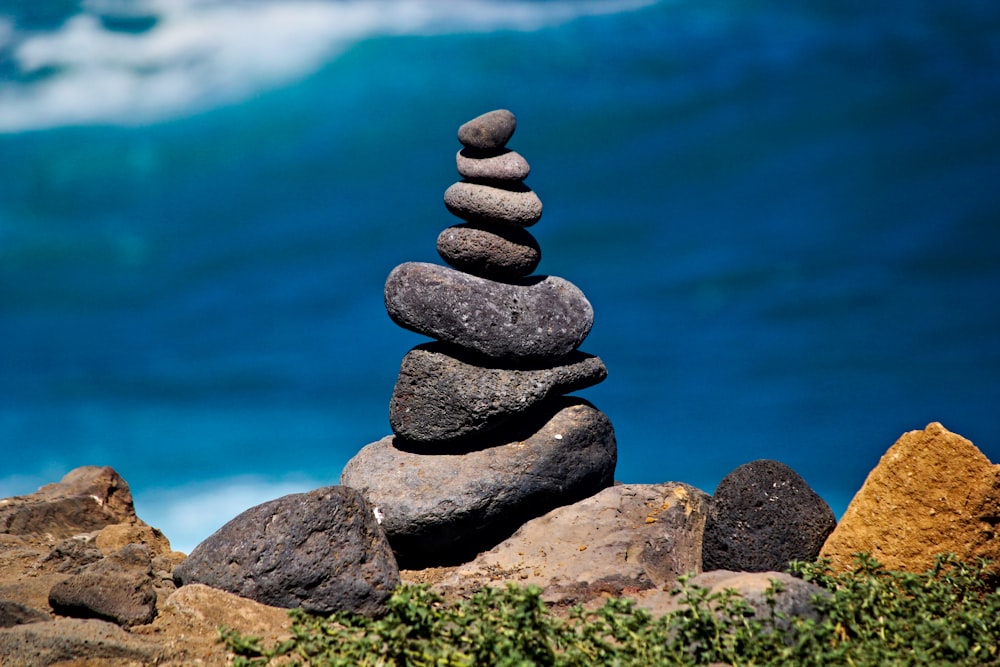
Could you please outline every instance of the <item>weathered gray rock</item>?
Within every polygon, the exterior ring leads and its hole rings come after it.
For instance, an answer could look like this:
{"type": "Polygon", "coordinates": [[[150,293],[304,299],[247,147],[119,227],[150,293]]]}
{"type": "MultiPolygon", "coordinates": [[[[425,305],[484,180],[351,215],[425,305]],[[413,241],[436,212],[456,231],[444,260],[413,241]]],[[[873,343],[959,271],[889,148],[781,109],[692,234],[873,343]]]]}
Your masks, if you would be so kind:
{"type": "Polygon", "coordinates": [[[398,266],[390,273],[385,286],[385,304],[390,317],[401,327],[447,342],[456,344],[492,358],[507,360],[558,360],[576,349],[589,333],[593,323],[593,308],[583,293],[570,282],[556,276],[540,276],[504,283],[484,279],[447,267],[427,263],[409,262],[398,266]]]}
{"type": "Polygon", "coordinates": [[[483,114],[461,125],[458,131],[458,139],[464,146],[481,150],[487,150],[503,148],[512,136],[516,128],[516,118],[513,113],[505,109],[497,109],[483,114]]]}
{"type": "Polygon", "coordinates": [[[618,454],[612,427],[606,416],[584,400],[561,396],[541,404],[509,428],[499,429],[480,442],[482,449],[451,454],[422,455],[399,448],[399,441],[391,436],[367,446],[348,462],[341,476],[341,484],[359,489],[382,516],[382,525],[399,560],[404,568],[460,563],[507,538],[526,521],[559,506],[579,501],[611,485],[618,454]]]}
{"type": "Polygon", "coordinates": [[[118,667],[129,665],[156,665],[165,664],[171,656],[162,645],[151,639],[135,635],[110,622],[94,619],[61,618],[49,622],[24,624],[0,630],[0,655],[5,666],[44,667],[51,665],[104,665],[118,667]]]}
{"type": "Polygon", "coordinates": [[[456,164],[459,174],[465,178],[477,181],[506,181],[517,182],[522,181],[530,175],[530,164],[518,153],[505,148],[494,151],[482,151],[468,148],[464,148],[456,154],[456,164]]]}
{"type": "Polygon", "coordinates": [[[523,227],[528,227],[538,222],[542,216],[543,206],[541,201],[532,189],[521,183],[512,183],[501,187],[497,184],[487,184],[468,181],[460,181],[452,185],[445,191],[444,202],[449,211],[454,215],[471,222],[486,222],[498,224],[507,224],[523,227]]]}
{"type": "Polygon", "coordinates": [[[836,518],[826,502],[792,469],[778,461],[758,460],[741,466],[729,473],[719,484],[713,497],[705,530],[703,570],[730,570],[755,572],[785,570],[791,560],[813,561],[817,557],[826,539],[836,525],[836,518]]]}
{"type": "Polygon", "coordinates": [[[465,223],[443,229],[437,240],[437,249],[441,257],[454,268],[480,277],[497,280],[515,279],[530,275],[537,267],[541,258],[540,246],[534,236],[523,228],[492,224],[465,223]]]}
{"type": "MultiPolygon", "coordinates": [[[[783,591],[775,595],[774,611],[790,617],[797,616],[819,620],[819,615],[812,601],[815,596],[830,596],[829,592],[818,586],[783,572],[737,572],[717,570],[705,572],[690,579],[687,585],[707,589],[713,595],[729,589],[734,591],[754,610],[757,620],[771,619],[771,609],[767,602],[766,592],[777,581],[783,591]]],[[[680,610],[684,605],[683,598],[662,589],[638,595],[638,606],[658,616],[680,610]]],[[[777,626],[784,629],[789,627],[788,621],[778,621],[777,626]]]]}
{"type": "Polygon", "coordinates": [[[459,348],[440,343],[430,343],[413,348],[403,359],[390,404],[390,423],[395,434],[413,442],[413,448],[426,453],[434,453],[450,442],[497,428],[548,398],[569,393],[601,382],[608,374],[600,358],[579,352],[571,353],[553,365],[540,368],[493,368],[484,358],[470,355],[459,348]]]}
{"type": "Polygon", "coordinates": [[[526,523],[508,539],[459,568],[434,588],[445,593],[467,594],[487,585],[502,586],[510,582],[524,586],[535,585],[543,589],[543,600],[563,604],[581,603],[605,595],[621,596],[623,592],[666,587],[681,575],[701,572],[701,541],[709,498],[704,492],[682,483],[616,485],[571,505],[558,508],[526,523]]]}
{"type": "Polygon", "coordinates": [[[386,601],[399,581],[398,569],[385,536],[379,528],[371,508],[356,490],[332,485],[306,493],[289,495],[256,506],[237,516],[196,547],[185,561],[174,569],[174,578],[178,585],[201,583],[269,605],[288,608],[301,607],[312,613],[328,614],[339,610],[368,615],[384,614],[386,601]]]}
{"type": "Polygon", "coordinates": [[[137,519],[130,490],[127,483],[110,467],[85,466],[70,471],[60,482],[46,485],[32,494],[3,499],[0,503],[0,532],[14,535],[37,534],[48,534],[55,538],[63,538],[100,529],[105,526],[137,519]]]}
{"type": "Polygon", "coordinates": [[[0,628],[5,628],[30,623],[43,622],[51,620],[50,615],[41,610],[30,607],[15,601],[4,600],[0,600],[0,628]]]}
{"type": "Polygon", "coordinates": [[[54,611],[60,615],[79,618],[97,618],[110,621],[125,627],[149,623],[156,616],[154,581],[149,553],[144,545],[132,544],[83,568],[77,573],[52,587],[49,594],[49,603],[54,611]]]}

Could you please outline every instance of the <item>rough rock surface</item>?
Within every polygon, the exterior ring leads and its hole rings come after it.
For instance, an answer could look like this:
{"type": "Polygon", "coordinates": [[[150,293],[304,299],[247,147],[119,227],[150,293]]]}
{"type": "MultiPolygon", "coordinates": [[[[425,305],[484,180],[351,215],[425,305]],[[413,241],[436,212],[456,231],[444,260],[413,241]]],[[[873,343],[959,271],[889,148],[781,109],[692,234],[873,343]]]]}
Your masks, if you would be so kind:
{"type": "Polygon", "coordinates": [[[4,628],[31,623],[42,622],[51,620],[51,617],[46,613],[15,601],[4,600],[0,600],[0,628],[4,628]]]}
{"type": "Polygon", "coordinates": [[[493,440],[482,439],[482,449],[452,454],[424,455],[401,449],[393,435],[367,446],[348,462],[341,477],[341,484],[359,489],[383,516],[382,525],[402,567],[416,567],[461,562],[507,538],[526,521],[559,506],[585,498],[612,484],[617,455],[613,430],[607,417],[587,402],[564,396],[545,402],[510,429],[500,429],[492,433],[493,440]]]}
{"type": "Polygon", "coordinates": [[[464,148],[456,154],[456,164],[459,174],[465,178],[477,181],[522,181],[530,175],[530,165],[519,153],[506,149],[499,149],[488,152],[468,148],[464,148]]]}
{"type": "Polygon", "coordinates": [[[704,536],[703,570],[770,571],[784,571],[791,560],[814,560],[836,523],[836,518],[826,502],[792,469],[778,461],[758,460],[738,467],[727,475],[718,485],[710,505],[704,536]]]}
{"type": "Polygon", "coordinates": [[[69,665],[84,667],[130,667],[141,665],[192,664],[188,662],[170,662],[160,643],[130,633],[112,623],[94,619],[61,618],[48,622],[26,624],[0,630],[0,655],[5,666],[46,667],[50,665],[69,665]]]}
{"type": "MultiPolygon", "coordinates": [[[[771,611],[766,600],[766,592],[776,580],[784,590],[775,596],[775,611],[790,616],[801,616],[818,620],[818,614],[811,601],[815,595],[830,595],[825,589],[783,572],[738,572],[715,570],[699,574],[688,581],[688,585],[708,589],[711,594],[720,593],[727,589],[732,589],[748,604],[754,609],[757,619],[770,618],[771,611]]],[[[676,611],[683,606],[682,598],[663,589],[640,593],[637,597],[637,606],[646,609],[657,616],[676,611]]]]}
{"type": "Polygon", "coordinates": [[[683,483],[615,485],[571,505],[558,508],[525,524],[508,539],[458,569],[434,588],[446,594],[465,594],[487,585],[495,585],[510,581],[523,585],[535,585],[543,588],[543,598],[552,603],[570,604],[581,603],[606,594],[620,596],[623,592],[662,587],[673,583],[679,575],[701,572],[701,540],[710,496],[701,491],[683,483]]]}
{"type": "Polygon", "coordinates": [[[108,525],[136,520],[131,492],[126,482],[110,467],[87,466],[72,470],[57,483],[45,485],[33,494],[0,500],[0,532],[14,535],[47,533],[57,538],[70,537],[76,534],[97,530],[108,525]]]}
{"type": "Polygon", "coordinates": [[[599,383],[608,376],[606,368],[599,358],[579,352],[571,353],[557,364],[540,368],[490,368],[482,359],[469,355],[458,348],[438,343],[417,346],[404,357],[390,403],[389,418],[394,434],[422,445],[421,450],[430,453],[441,450],[448,442],[495,429],[547,399],[599,383]]]}
{"type": "Polygon", "coordinates": [[[49,594],[49,602],[53,610],[60,615],[79,618],[96,618],[110,621],[125,627],[149,623],[156,615],[156,595],[150,556],[145,546],[138,544],[129,544],[118,551],[84,567],[80,571],[52,587],[49,594]]]}
{"type": "Polygon", "coordinates": [[[924,429],[906,432],[881,458],[849,505],[840,522],[823,546],[820,555],[832,559],[835,569],[850,569],[854,553],[868,552],[889,569],[923,572],[932,565],[935,554],[950,552],[967,561],[981,556],[1000,563],[1000,466],[994,464],[967,439],[934,422],[924,429]]]}
{"type": "Polygon", "coordinates": [[[516,129],[516,116],[507,109],[499,109],[482,114],[461,125],[458,131],[458,139],[466,147],[482,150],[490,150],[503,148],[510,139],[516,129]]]}
{"type": "Polygon", "coordinates": [[[454,268],[481,277],[496,280],[506,280],[520,278],[531,274],[537,267],[541,258],[540,246],[532,234],[525,229],[507,226],[466,223],[446,228],[437,238],[437,249],[441,257],[454,268]]]}
{"type": "Polygon", "coordinates": [[[471,222],[482,222],[514,225],[520,227],[529,227],[541,220],[543,209],[542,202],[533,190],[520,182],[507,185],[491,184],[467,181],[460,181],[452,185],[445,191],[444,202],[447,208],[453,215],[471,222]]]}
{"type": "Polygon", "coordinates": [[[273,606],[292,608],[301,607],[310,612],[324,614],[344,610],[366,615],[378,615],[385,612],[385,602],[399,581],[398,569],[388,544],[376,521],[371,508],[357,491],[343,487],[331,486],[300,494],[291,494],[246,510],[199,544],[185,561],[174,569],[174,577],[178,584],[202,583],[273,606]]]}
{"type": "Polygon", "coordinates": [[[577,287],[562,278],[548,275],[522,279],[516,283],[501,283],[473,276],[451,268],[427,263],[409,262],[397,266],[390,274],[385,285],[385,304],[390,317],[401,327],[508,362],[518,360],[555,361],[575,350],[590,332],[594,316],[591,304],[577,287]]]}

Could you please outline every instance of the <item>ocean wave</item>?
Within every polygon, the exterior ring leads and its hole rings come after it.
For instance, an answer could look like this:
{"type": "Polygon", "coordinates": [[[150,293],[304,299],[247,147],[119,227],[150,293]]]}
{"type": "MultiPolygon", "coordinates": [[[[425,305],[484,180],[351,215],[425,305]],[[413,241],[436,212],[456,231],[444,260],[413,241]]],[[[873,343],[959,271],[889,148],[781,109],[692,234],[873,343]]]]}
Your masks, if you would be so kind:
{"type": "Polygon", "coordinates": [[[134,125],[164,120],[247,99],[257,93],[291,83],[311,73],[360,40],[376,36],[442,34],[504,30],[532,31],[584,16],[628,11],[652,4],[654,0],[600,0],[543,2],[486,0],[392,0],[331,2],[313,0],[241,2],[157,0],[126,4],[92,1],[50,30],[14,30],[17,22],[0,15],[0,57],[6,50],[8,63],[0,85],[0,132],[15,132],[73,125],[112,124],[134,125]]]}

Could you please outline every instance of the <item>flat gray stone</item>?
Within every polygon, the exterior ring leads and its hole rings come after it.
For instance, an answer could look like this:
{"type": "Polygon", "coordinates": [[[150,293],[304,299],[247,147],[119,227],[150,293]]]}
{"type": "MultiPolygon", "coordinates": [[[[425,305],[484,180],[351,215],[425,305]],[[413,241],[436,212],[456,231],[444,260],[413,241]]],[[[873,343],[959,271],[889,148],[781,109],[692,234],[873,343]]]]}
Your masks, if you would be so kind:
{"type": "Polygon", "coordinates": [[[60,615],[78,618],[96,618],[113,622],[124,627],[147,624],[156,617],[156,593],[154,587],[154,578],[149,552],[144,545],[130,544],[102,559],[85,566],[77,573],[52,587],[49,594],[49,603],[54,611],[60,615]]]}
{"type": "Polygon", "coordinates": [[[461,271],[485,278],[501,281],[528,276],[537,268],[541,258],[541,252],[538,242],[527,230],[517,227],[485,223],[465,223],[447,228],[441,232],[437,240],[437,249],[441,257],[451,266],[461,271]]]}
{"type": "Polygon", "coordinates": [[[498,428],[546,399],[565,394],[599,383],[607,377],[606,367],[598,357],[578,352],[571,353],[554,365],[541,368],[498,368],[487,365],[482,357],[474,357],[453,346],[431,342],[412,349],[403,359],[390,404],[390,423],[395,434],[420,446],[420,451],[430,453],[441,450],[441,444],[498,428]]]}
{"type": "Polygon", "coordinates": [[[478,277],[447,267],[428,263],[408,262],[398,266],[390,273],[385,286],[385,304],[389,315],[399,326],[442,341],[452,343],[495,359],[512,360],[558,360],[579,347],[593,326],[593,308],[583,293],[570,282],[556,276],[539,276],[503,283],[478,277]]]}
{"type": "Polygon", "coordinates": [[[522,183],[514,183],[501,187],[495,184],[488,184],[460,181],[452,185],[445,191],[444,202],[449,211],[454,215],[470,222],[489,222],[528,227],[535,224],[541,218],[543,209],[542,203],[535,192],[522,183]]]}
{"type": "Polygon", "coordinates": [[[400,448],[401,442],[391,435],[364,448],[346,464],[340,483],[360,490],[382,517],[382,526],[402,567],[424,567],[464,562],[510,536],[520,525],[557,507],[584,499],[611,485],[618,454],[613,429],[607,417],[584,400],[562,397],[546,402],[517,422],[517,426],[494,432],[493,438],[481,440],[481,449],[450,454],[420,454],[400,448]]]}
{"type": "Polygon", "coordinates": [[[705,570],[762,571],[783,571],[791,560],[811,561],[816,559],[826,539],[836,526],[836,518],[826,502],[793,470],[783,463],[771,460],[758,460],[738,467],[724,477],[713,496],[705,531],[703,566],[705,570]]]}
{"type": "Polygon", "coordinates": [[[498,109],[483,114],[461,125],[458,131],[458,139],[465,146],[476,149],[485,150],[503,148],[512,136],[516,128],[516,118],[513,113],[505,109],[498,109]]]}
{"type": "Polygon", "coordinates": [[[584,603],[604,595],[620,596],[625,592],[667,587],[683,574],[698,574],[701,570],[701,541],[710,496],[684,483],[669,482],[661,484],[627,484],[612,486],[576,503],[555,509],[526,523],[508,539],[459,568],[434,588],[440,592],[464,595],[487,585],[504,586],[509,583],[539,586],[546,602],[562,604],[584,603]]]}
{"type": "Polygon", "coordinates": [[[174,569],[173,576],[178,585],[200,583],[272,606],[289,608],[300,607],[311,613],[322,614],[345,611],[374,616],[385,612],[385,603],[399,582],[399,573],[389,545],[374,516],[371,508],[356,490],[332,485],[305,493],[288,495],[262,504],[243,512],[195,547],[187,559],[174,569]]]}
{"type": "Polygon", "coordinates": [[[517,152],[507,149],[501,149],[494,151],[481,151],[468,148],[464,148],[456,154],[456,164],[459,174],[465,178],[478,181],[498,181],[521,182],[530,175],[530,166],[526,159],[517,152]]]}

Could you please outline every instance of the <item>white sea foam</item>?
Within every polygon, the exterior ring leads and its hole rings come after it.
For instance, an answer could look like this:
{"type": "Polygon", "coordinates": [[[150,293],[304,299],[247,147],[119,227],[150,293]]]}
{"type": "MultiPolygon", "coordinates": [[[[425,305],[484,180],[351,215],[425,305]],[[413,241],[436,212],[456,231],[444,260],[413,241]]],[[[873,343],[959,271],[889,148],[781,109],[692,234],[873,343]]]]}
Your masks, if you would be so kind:
{"type": "Polygon", "coordinates": [[[146,523],[161,530],[169,540],[174,550],[189,553],[198,544],[240,513],[259,504],[293,493],[301,493],[335,483],[330,481],[319,481],[298,477],[274,481],[249,476],[199,483],[171,489],[157,490],[135,494],[136,513],[146,523]]]}
{"type": "Polygon", "coordinates": [[[505,30],[534,30],[588,15],[628,11],[650,4],[653,0],[592,0],[545,2],[486,0],[353,0],[338,2],[307,0],[245,2],[196,0],[151,0],[127,5],[129,13],[144,12],[158,19],[151,29],[135,34],[108,29],[100,20],[101,14],[116,6],[92,1],[55,31],[17,35],[0,16],[0,48],[6,40],[20,73],[40,75],[0,83],[0,133],[82,124],[139,124],[175,117],[244,99],[255,93],[295,81],[312,72],[359,40],[378,35],[435,34],[505,30]]]}

